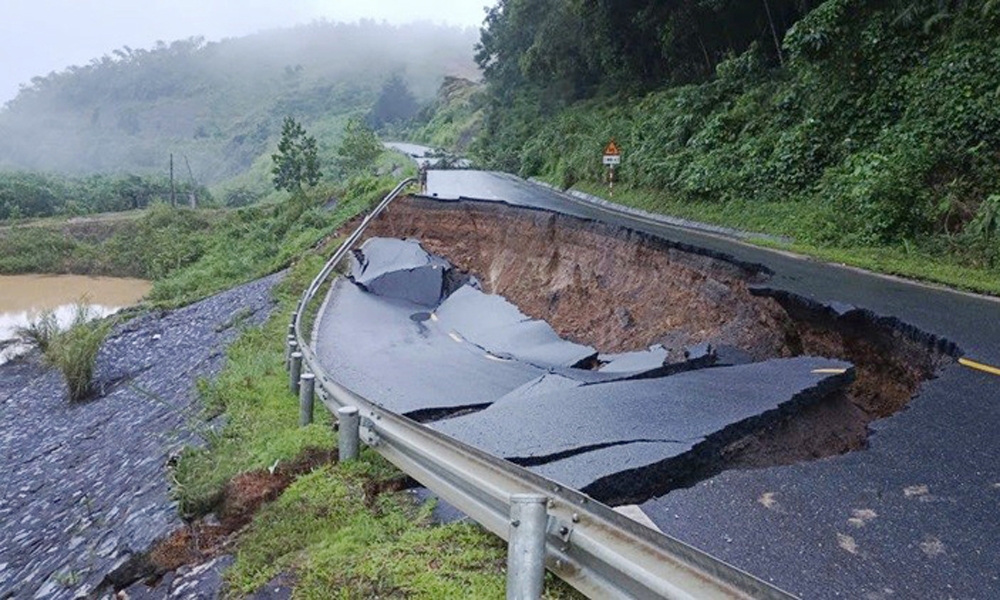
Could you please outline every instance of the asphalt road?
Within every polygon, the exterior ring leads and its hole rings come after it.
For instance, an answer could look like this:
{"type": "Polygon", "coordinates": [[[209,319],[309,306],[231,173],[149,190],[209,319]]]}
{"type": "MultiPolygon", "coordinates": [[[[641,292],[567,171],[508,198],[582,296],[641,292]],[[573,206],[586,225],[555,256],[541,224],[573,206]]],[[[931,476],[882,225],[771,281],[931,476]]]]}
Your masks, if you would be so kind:
{"type": "MultiPolygon", "coordinates": [[[[641,508],[662,530],[805,598],[1000,598],[1000,377],[954,364],[943,369],[938,378],[926,383],[906,410],[871,424],[872,434],[865,450],[818,461],[750,471],[729,471],[689,488],[646,502],[641,508]]],[[[827,305],[851,305],[898,320],[955,344],[960,354],[985,364],[1000,365],[1000,302],[994,299],[954,292],[813,261],[752,246],[728,238],[677,227],[591,205],[508,175],[474,171],[431,171],[428,194],[440,199],[461,198],[501,201],[616,224],[766,266],[775,274],[762,287],[789,291],[827,305]]]]}

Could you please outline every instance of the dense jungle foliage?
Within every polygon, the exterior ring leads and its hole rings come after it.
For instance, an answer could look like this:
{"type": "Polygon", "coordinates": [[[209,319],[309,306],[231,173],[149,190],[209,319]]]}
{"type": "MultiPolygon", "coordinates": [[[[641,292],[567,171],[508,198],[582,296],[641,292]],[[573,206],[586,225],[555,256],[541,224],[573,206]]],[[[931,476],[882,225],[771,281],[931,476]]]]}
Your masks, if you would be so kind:
{"type": "Polygon", "coordinates": [[[502,0],[490,13],[475,57],[485,73],[487,88],[485,131],[476,144],[479,155],[492,167],[548,178],[565,186],[594,186],[606,176],[599,154],[611,136],[623,147],[623,163],[617,174],[625,189],[649,189],[641,204],[651,210],[701,205],[694,213],[717,214],[738,225],[744,222],[818,246],[899,248],[929,256],[948,256],[957,264],[994,269],[1000,259],[1000,5],[996,0],[769,0],[686,0],[668,3],[651,0],[502,0]]]}
{"type": "MultiPolygon", "coordinates": [[[[89,63],[35,78],[0,110],[0,176],[6,180],[0,186],[23,185],[39,178],[52,182],[60,177],[33,175],[40,172],[83,178],[64,184],[75,189],[92,185],[89,175],[100,174],[128,179],[131,174],[148,181],[168,179],[170,155],[175,155],[175,182],[211,187],[221,205],[244,205],[271,193],[271,154],[275,152],[285,117],[292,117],[317,138],[319,156],[328,183],[342,179],[337,148],[348,120],[360,116],[373,126],[387,126],[413,116],[422,104],[431,100],[446,75],[473,76],[476,70],[472,55],[477,32],[425,23],[400,27],[365,21],[353,24],[321,22],[215,42],[195,38],[160,44],[151,49],[122,48],[89,63]]],[[[83,205],[106,203],[107,194],[99,194],[83,205]]],[[[32,208],[20,207],[20,215],[39,214],[32,208]]],[[[34,190],[33,195],[46,195],[46,190],[34,190]]]]}

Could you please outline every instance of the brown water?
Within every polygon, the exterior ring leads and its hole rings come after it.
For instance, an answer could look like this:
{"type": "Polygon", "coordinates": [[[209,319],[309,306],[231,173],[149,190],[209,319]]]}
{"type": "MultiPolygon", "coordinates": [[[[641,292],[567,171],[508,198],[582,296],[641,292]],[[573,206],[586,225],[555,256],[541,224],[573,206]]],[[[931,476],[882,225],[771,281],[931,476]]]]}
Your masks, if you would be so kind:
{"type": "Polygon", "coordinates": [[[134,305],[148,293],[152,284],[146,280],[70,275],[17,275],[13,276],[0,276],[0,364],[24,349],[10,343],[16,336],[17,329],[26,325],[44,310],[54,311],[61,325],[69,323],[74,316],[76,303],[82,302],[90,306],[90,312],[95,316],[106,316],[124,308],[134,305]]]}

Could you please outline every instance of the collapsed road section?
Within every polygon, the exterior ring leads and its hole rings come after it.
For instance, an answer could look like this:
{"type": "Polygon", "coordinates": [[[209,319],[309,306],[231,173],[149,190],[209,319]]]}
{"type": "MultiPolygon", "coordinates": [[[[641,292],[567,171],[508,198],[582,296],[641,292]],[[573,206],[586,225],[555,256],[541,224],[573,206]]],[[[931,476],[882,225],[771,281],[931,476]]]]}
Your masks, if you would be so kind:
{"type": "Polygon", "coordinates": [[[397,204],[368,230],[372,237],[355,255],[351,281],[338,281],[330,296],[331,307],[317,341],[317,351],[342,383],[390,410],[432,423],[432,427],[613,504],[634,502],[687,486],[729,468],[786,464],[863,448],[869,421],[901,409],[954,349],[897,323],[881,321],[859,310],[816,307],[791,296],[768,291],[766,269],[627,230],[546,212],[484,203],[446,203],[410,198],[397,204]]]}

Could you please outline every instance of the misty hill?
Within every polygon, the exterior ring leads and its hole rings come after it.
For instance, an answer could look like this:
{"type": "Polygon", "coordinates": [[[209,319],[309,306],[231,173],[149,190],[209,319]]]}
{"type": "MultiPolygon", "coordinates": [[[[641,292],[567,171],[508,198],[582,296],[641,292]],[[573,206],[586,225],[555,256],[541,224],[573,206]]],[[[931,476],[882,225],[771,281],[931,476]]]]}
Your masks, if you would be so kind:
{"type": "Polygon", "coordinates": [[[419,101],[430,102],[445,76],[478,77],[472,57],[477,31],[426,24],[399,26],[363,21],[353,24],[321,22],[210,43],[198,38],[158,44],[151,50],[124,47],[82,66],[35,78],[0,111],[0,168],[50,171],[73,175],[111,173],[166,174],[170,154],[174,152],[178,176],[188,179],[185,157],[198,184],[218,183],[256,167],[259,176],[266,172],[265,160],[272,151],[284,116],[293,116],[318,137],[322,153],[329,157],[348,115],[365,113],[374,105],[385,82],[397,74],[419,101]]]}

